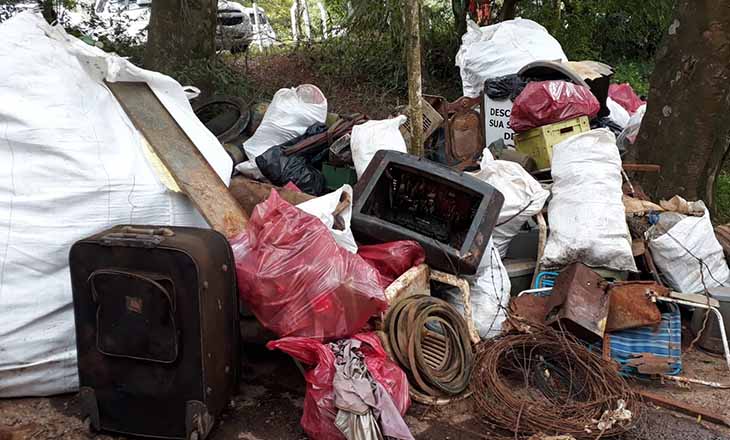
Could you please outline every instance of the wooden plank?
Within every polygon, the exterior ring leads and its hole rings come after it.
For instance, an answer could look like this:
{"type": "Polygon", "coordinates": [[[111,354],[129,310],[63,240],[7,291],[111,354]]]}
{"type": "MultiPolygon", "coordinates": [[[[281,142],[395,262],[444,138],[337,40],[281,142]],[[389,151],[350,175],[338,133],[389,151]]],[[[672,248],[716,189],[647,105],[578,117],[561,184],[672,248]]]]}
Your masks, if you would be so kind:
{"type": "Polygon", "coordinates": [[[646,400],[650,401],[655,404],[666,408],[681,412],[688,415],[695,417],[699,416],[703,419],[714,423],[730,427],[730,421],[718,414],[714,414],[703,408],[690,404],[686,403],[654,393],[647,391],[638,391],[639,396],[640,395],[646,400]]]}
{"type": "Polygon", "coordinates": [[[640,164],[624,163],[622,166],[624,171],[631,172],[649,172],[656,173],[661,172],[661,166],[653,164],[640,164]]]}
{"type": "Polygon", "coordinates": [[[248,220],[248,216],[210,165],[146,83],[133,82],[106,83],[135,126],[145,137],[184,193],[188,196],[211,227],[229,237],[235,236],[244,230],[248,220]]]}
{"type": "Polygon", "coordinates": [[[316,197],[302,192],[292,191],[279,187],[264,183],[259,182],[240,176],[232,177],[229,190],[231,194],[249,215],[251,215],[255,206],[268,198],[272,189],[275,189],[284,200],[295,205],[305,202],[316,197]]]}

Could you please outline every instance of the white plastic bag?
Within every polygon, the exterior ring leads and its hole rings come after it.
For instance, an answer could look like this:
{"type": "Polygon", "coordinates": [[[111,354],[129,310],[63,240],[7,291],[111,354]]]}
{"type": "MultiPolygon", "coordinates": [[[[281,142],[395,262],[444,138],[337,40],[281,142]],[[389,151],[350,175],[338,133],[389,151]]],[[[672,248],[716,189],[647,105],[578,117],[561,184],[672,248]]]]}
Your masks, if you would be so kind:
{"type": "MultiPolygon", "coordinates": [[[[511,284],[508,273],[500,257],[499,253],[490,239],[478,268],[477,275],[466,277],[470,285],[470,297],[472,312],[472,318],[479,335],[483,339],[497,336],[501,331],[503,322],[506,318],[506,312],[510,297],[511,284]]],[[[464,309],[462,295],[458,293],[449,291],[445,299],[462,313],[464,309]]]]}
{"type": "Polygon", "coordinates": [[[394,118],[383,120],[372,120],[359,125],[355,125],[352,129],[350,145],[351,145],[352,156],[358,179],[360,178],[372,159],[376,152],[380,150],[393,150],[403,152],[407,152],[406,145],[399,128],[407,119],[403,114],[394,118]]]}
{"type": "Polygon", "coordinates": [[[715,235],[708,211],[705,208],[705,214],[701,217],[688,216],[671,227],[665,234],[649,241],[649,247],[654,261],[662,276],[674,290],[686,293],[692,293],[703,292],[705,288],[711,288],[723,285],[727,286],[730,273],[722,248],[715,235]]]}
{"type": "Polygon", "coordinates": [[[319,89],[313,85],[305,84],[296,88],[280,89],[274,96],[264,115],[261,123],[252,137],[245,141],[243,145],[247,156],[253,162],[255,158],[274,146],[279,145],[305,133],[308,127],[316,123],[324,123],[327,116],[327,100],[319,89]]]}
{"type": "Polygon", "coordinates": [[[504,197],[504,202],[498,218],[497,225],[493,230],[492,237],[494,244],[498,250],[501,257],[505,257],[510,242],[529,218],[541,211],[551,192],[545,190],[519,163],[499,160],[494,160],[489,150],[485,148],[480,166],[480,171],[471,174],[475,177],[491,185],[501,192],[504,197]]]}
{"type": "Polygon", "coordinates": [[[357,253],[358,248],[351,230],[353,191],[351,185],[344,185],[335,191],[320,197],[312,199],[295,206],[300,209],[319,218],[329,229],[338,245],[352,253],[357,253]],[[335,220],[333,213],[339,204],[344,192],[349,198],[349,204],[347,208],[339,214],[340,218],[344,224],[344,229],[341,230],[334,228],[335,220]]]}
{"type": "Polygon", "coordinates": [[[46,395],[74,391],[78,386],[74,320],[68,260],[69,249],[74,242],[117,224],[162,224],[206,227],[206,223],[185,196],[168,191],[147,159],[142,138],[102,80],[146,81],[154,92],[225,182],[230,177],[231,161],[216,139],[195,117],[180,85],[168,77],[141,69],[67,35],[62,28],[49,26],[42,17],[29,13],[22,13],[0,24],[0,102],[13,104],[0,106],[0,158],[6,170],[0,176],[0,309],[3,313],[0,323],[0,397],[46,395]]]}
{"type": "Polygon", "coordinates": [[[607,108],[609,109],[609,119],[618,125],[622,128],[628,127],[629,120],[631,116],[626,109],[612,99],[613,98],[608,97],[606,101],[607,108]]]}
{"type": "Polygon", "coordinates": [[[541,265],[547,268],[563,267],[575,262],[581,262],[592,267],[603,267],[620,271],[636,271],[622,197],[622,184],[621,163],[615,137],[608,129],[596,129],[569,138],[553,147],[552,174],[554,181],[551,200],[548,207],[549,234],[541,265]]]}
{"type": "Polygon", "coordinates": [[[511,74],[516,74],[524,66],[534,61],[543,60],[568,61],[559,42],[549,34],[545,28],[531,20],[518,18],[480,28],[472,21],[467,19],[467,31],[462,37],[462,44],[456,56],[456,64],[460,69],[464,96],[475,97],[482,92],[485,80],[511,74]]]}

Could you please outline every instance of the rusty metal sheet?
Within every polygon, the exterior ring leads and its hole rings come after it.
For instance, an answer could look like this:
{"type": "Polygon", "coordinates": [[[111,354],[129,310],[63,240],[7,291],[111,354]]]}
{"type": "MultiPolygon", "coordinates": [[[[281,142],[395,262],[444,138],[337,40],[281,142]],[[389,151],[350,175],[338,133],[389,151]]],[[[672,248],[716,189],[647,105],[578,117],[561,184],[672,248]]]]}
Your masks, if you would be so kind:
{"type": "Polygon", "coordinates": [[[556,279],[553,289],[553,295],[564,296],[565,300],[557,314],[553,318],[549,318],[549,323],[560,323],[563,327],[584,339],[595,339],[596,336],[600,338],[604,335],[609,308],[609,297],[606,292],[609,283],[586,265],[579,263],[573,263],[562,271],[556,279]]]}
{"type": "Polygon", "coordinates": [[[651,281],[637,281],[616,283],[610,287],[608,292],[610,300],[609,311],[605,331],[609,332],[639,327],[656,325],[661,322],[661,314],[655,303],[651,300],[652,295],[665,296],[670,292],[667,288],[651,281]]]}
{"type": "Polygon", "coordinates": [[[563,292],[555,293],[551,292],[540,294],[528,294],[512,298],[509,304],[509,308],[510,316],[517,317],[529,323],[544,325],[555,308],[562,305],[565,298],[563,292]]]}
{"type": "Polygon", "coordinates": [[[653,375],[667,374],[672,371],[673,367],[674,358],[662,357],[656,355],[652,353],[643,353],[642,355],[634,357],[628,361],[626,365],[635,368],[640,374],[653,375]]]}

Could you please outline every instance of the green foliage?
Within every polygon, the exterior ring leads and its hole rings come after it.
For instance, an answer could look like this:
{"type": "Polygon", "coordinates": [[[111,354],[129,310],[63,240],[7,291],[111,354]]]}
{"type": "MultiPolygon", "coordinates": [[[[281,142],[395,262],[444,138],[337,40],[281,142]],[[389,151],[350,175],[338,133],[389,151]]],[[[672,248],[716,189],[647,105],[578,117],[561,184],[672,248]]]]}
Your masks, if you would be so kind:
{"type": "MultiPolygon", "coordinates": [[[[314,44],[306,49],[314,64],[321,73],[340,79],[372,84],[393,91],[402,92],[406,90],[406,67],[405,56],[406,34],[402,2],[390,0],[359,0],[350,2],[351,14],[347,15],[346,3],[338,4],[336,0],[330,0],[327,7],[331,17],[342,17],[343,35],[314,44]]],[[[423,6],[421,20],[424,75],[424,82],[458,82],[458,71],[454,66],[454,56],[458,47],[450,6],[445,2],[434,2],[423,6]]]]}
{"type": "Polygon", "coordinates": [[[649,78],[653,69],[653,60],[647,61],[642,61],[624,61],[613,64],[615,73],[613,78],[614,82],[621,83],[628,83],[632,85],[637,94],[641,96],[648,96],[649,88],[649,78]]]}
{"type": "Polygon", "coordinates": [[[726,223],[730,222],[730,173],[724,169],[717,177],[715,182],[716,212],[715,221],[719,223],[726,223]]]}
{"type": "Polygon", "coordinates": [[[561,43],[568,57],[573,60],[593,59],[611,64],[618,64],[627,60],[644,62],[652,59],[673,16],[675,0],[521,0],[518,4],[518,14],[525,18],[530,18],[546,26],[561,43]]]}
{"type": "Polygon", "coordinates": [[[212,60],[201,60],[193,61],[173,71],[163,72],[176,79],[182,85],[194,85],[202,90],[204,94],[209,95],[219,94],[243,97],[248,97],[252,96],[252,87],[243,75],[238,71],[233,68],[224,55],[220,55],[212,60]]]}

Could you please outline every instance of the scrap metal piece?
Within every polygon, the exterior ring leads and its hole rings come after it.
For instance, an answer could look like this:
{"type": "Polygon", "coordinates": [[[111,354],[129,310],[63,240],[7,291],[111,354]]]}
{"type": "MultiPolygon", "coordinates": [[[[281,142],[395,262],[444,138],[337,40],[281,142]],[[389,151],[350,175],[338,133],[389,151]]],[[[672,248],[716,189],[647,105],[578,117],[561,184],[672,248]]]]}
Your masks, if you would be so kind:
{"type": "Polygon", "coordinates": [[[605,331],[609,332],[645,326],[653,326],[661,323],[661,314],[653,300],[653,296],[668,296],[669,289],[654,282],[648,281],[636,281],[634,282],[622,282],[613,284],[608,291],[609,299],[609,312],[606,324],[605,331]]]}
{"type": "Polygon", "coordinates": [[[588,339],[602,338],[604,334],[609,310],[609,297],[606,292],[608,284],[602,277],[587,266],[581,263],[573,263],[562,271],[556,279],[551,296],[564,297],[564,301],[561,308],[555,316],[548,319],[548,324],[559,323],[578,336],[588,339]]]}
{"type": "Polygon", "coordinates": [[[678,411],[694,417],[699,416],[703,419],[721,425],[730,427],[730,421],[726,418],[708,411],[704,409],[688,403],[683,402],[651,392],[647,391],[638,391],[638,394],[642,396],[645,399],[659,406],[678,411]]]}
{"type": "Polygon", "coordinates": [[[669,372],[673,367],[674,359],[671,358],[658,356],[652,353],[643,353],[639,356],[635,356],[628,361],[626,365],[632,367],[636,368],[637,372],[641,374],[652,375],[663,375],[669,372]]]}

